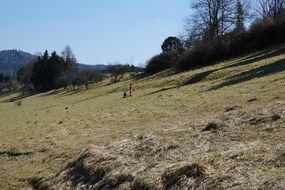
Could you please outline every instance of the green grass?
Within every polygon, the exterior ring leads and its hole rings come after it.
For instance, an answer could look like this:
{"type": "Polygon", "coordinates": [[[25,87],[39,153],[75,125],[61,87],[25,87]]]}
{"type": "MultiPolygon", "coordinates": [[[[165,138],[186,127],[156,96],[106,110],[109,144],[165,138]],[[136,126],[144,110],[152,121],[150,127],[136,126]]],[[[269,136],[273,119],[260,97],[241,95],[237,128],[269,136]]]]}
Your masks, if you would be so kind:
{"type": "MultiPolygon", "coordinates": [[[[108,81],[92,86],[90,90],[68,91],[62,90],[29,96],[21,98],[19,94],[5,95],[0,96],[0,152],[6,151],[22,153],[31,152],[33,154],[14,157],[10,157],[5,154],[0,154],[0,189],[31,189],[27,179],[34,177],[42,177],[46,180],[61,171],[68,162],[91,145],[102,146],[137,135],[151,134],[176,140],[189,156],[185,159],[190,162],[202,161],[213,168],[215,175],[226,175],[226,169],[229,174],[236,175],[240,181],[244,180],[245,187],[250,187],[245,178],[251,176],[250,170],[255,171],[257,176],[278,176],[285,179],[284,167],[275,167],[269,164],[259,164],[258,158],[263,159],[263,163],[278,156],[279,152],[284,152],[285,120],[285,56],[283,46],[270,49],[223,62],[219,64],[187,72],[176,74],[169,70],[159,74],[138,80],[126,80],[116,84],[108,85],[108,81]],[[281,119],[275,122],[250,125],[246,122],[252,118],[263,117],[274,113],[280,114],[281,119]],[[200,131],[211,121],[219,121],[229,126],[218,133],[200,131]],[[134,97],[122,99],[123,91],[127,89],[129,83],[134,83],[134,97]],[[244,174],[236,174],[235,171],[230,169],[234,166],[237,170],[244,167],[244,174]],[[225,112],[225,108],[237,106],[233,111],[225,112]],[[21,101],[21,106],[17,105],[16,101],[21,101]],[[241,154],[233,159],[229,157],[241,154]],[[247,101],[256,98],[252,103],[247,101]]],[[[258,185],[258,179],[252,179],[253,186],[258,185]]]]}

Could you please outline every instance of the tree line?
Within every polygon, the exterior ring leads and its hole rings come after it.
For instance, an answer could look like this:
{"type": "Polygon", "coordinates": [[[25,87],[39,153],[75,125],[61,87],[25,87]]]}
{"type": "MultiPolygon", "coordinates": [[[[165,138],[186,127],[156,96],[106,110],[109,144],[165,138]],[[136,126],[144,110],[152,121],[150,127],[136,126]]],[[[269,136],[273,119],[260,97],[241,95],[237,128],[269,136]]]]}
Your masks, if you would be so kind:
{"type": "Polygon", "coordinates": [[[43,54],[32,60],[18,71],[17,76],[18,81],[23,85],[23,89],[28,91],[33,90],[41,92],[63,87],[66,88],[71,84],[75,90],[76,85],[85,85],[88,89],[88,85],[94,82],[101,81],[102,79],[102,74],[99,72],[89,70],[79,71],[77,68],[77,61],[69,45],[63,50],[60,57],[55,51],[50,54],[47,50],[43,54]]]}
{"type": "Polygon", "coordinates": [[[16,88],[17,84],[16,80],[10,75],[9,74],[1,73],[0,74],[0,92],[1,94],[4,90],[8,91],[12,91],[11,90],[16,88]]]}
{"type": "Polygon", "coordinates": [[[70,46],[66,46],[59,56],[55,51],[50,54],[47,50],[41,55],[35,58],[28,63],[17,72],[17,80],[22,87],[22,91],[32,91],[43,92],[48,91],[54,89],[63,88],[67,89],[70,85],[74,90],[84,85],[87,90],[90,84],[101,82],[106,76],[111,76],[111,81],[112,83],[120,81],[126,73],[137,73],[141,71],[141,68],[126,64],[124,65],[118,63],[114,65],[109,65],[104,71],[96,70],[87,67],[87,69],[79,70],[77,66],[77,62],[76,58],[71,49],[70,46]]]}
{"type": "Polygon", "coordinates": [[[186,34],[181,37],[170,37],[165,40],[161,47],[162,50],[161,54],[155,56],[148,61],[146,67],[146,73],[152,74],[168,68],[174,67],[178,70],[182,71],[211,64],[224,59],[258,50],[279,43],[285,42],[285,0],[256,0],[255,2],[244,0],[196,0],[191,3],[192,14],[185,19],[185,30],[186,34]],[[254,9],[250,3],[255,3],[254,9]]]}
{"type": "Polygon", "coordinates": [[[66,46],[59,56],[54,50],[50,55],[47,50],[41,55],[35,56],[17,72],[16,78],[11,76],[8,74],[0,73],[0,93],[4,91],[11,91],[12,89],[16,90],[20,87],[23,92],[32,92],[30,91],[43,92],[48,91],[54,89],[64,88],[66,89],[71,86],[74,90],[84,85],[87,90],[90,84],[101,82],[105,77],[109,77],[111,83],[116,83],[123,79],[126,73],[130,73],[131,77],[136,76],[144,70],[142,68],[127,64],[121,64],[117,62],[108,66],[103,70],[97,70],[87,67],[83,69],[78,69],[77,64],[77,60],[70,47],[71,46],[66,46]]]}

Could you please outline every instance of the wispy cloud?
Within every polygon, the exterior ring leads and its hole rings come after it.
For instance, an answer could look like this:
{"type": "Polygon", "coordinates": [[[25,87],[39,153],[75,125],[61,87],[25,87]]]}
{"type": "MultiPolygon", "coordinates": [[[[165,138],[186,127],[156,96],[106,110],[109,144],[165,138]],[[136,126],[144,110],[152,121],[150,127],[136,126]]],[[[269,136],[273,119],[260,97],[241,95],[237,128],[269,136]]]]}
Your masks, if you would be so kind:
{"type": "Polygon", "coordinates": [[[154,19],[153,22],[158,23],[162,22],[161,21],[160,19],[154,19]]]}

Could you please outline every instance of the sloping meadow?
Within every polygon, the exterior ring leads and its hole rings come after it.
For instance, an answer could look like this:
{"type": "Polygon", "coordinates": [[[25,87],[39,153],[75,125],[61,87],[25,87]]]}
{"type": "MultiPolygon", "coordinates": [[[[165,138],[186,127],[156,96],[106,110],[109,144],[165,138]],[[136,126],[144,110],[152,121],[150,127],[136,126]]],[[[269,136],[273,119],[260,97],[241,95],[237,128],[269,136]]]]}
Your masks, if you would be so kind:
{"type": "Polygon", "coordinates": [[[42,94],[20,95],[1,95],[0,100],[0,189],[72,189],[280,189],[284,188],[285,174],[285,143],[285,68],[283,47],[276,47],[224,62],[219,64],[182,73],[167,71],[142,79],[128,79],[112,85],[107,81],[91,86],[89,90],[80,89],[76,91],[63,89],[42,94]],[[134,87],[133,97],[122,98],[123,93],[131,82],[134,87]]]}

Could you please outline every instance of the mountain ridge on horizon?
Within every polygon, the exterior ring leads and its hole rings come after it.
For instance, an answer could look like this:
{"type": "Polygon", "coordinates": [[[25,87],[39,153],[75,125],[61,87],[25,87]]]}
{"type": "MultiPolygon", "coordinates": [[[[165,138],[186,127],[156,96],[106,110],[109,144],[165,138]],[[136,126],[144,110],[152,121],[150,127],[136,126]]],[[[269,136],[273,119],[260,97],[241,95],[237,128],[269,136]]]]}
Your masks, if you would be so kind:
{"type": "Polygon", "coordinates": [[[5,74],[15,75],[18,70],[25,64],[31,60],[31,59],[35,56],[31,54],[23,51],[21,50],[13,49],[11,50],[1,50],[0,53],[0,72],[7,73],[5,74]]]}
{"type": "MultiPolygon", "coordinates": [[[[30,53],[26,52],[22,50],[14,49],[10,49],[12,50],[0,50],[0,73],[4,73],[12,75],[15,75],[17,72],[22,66],[26,64],[36,56],[30,53]]],[[[103,64],[96,64],[90,65],[92,64],[77,63],[79,71],[80,70],[88,69],[101,70],[105,70],[107,67],[107,65],[103,64]]]]}

